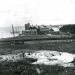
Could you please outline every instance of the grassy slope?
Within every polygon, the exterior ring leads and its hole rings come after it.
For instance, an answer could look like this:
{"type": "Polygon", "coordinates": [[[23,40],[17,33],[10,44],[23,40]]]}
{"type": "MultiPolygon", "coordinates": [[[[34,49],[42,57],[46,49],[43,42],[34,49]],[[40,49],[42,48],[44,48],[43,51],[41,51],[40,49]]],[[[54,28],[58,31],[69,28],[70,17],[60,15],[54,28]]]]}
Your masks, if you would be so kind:
{"type": "Polygon", "coordinates": [[[51,41],[47,40],[49,41],[33,41],[35,42],[32,41],[26,42],[23,44],[9,45],[11,44],[0,45],[0,54],[10,53],[15,52],[15,50],[18,52],[23,51],[27,51],[40,50],[53,50],[62,51],[66,51],[75,53],[75,41],[68,41],[70,40],[64,41],[56,41],[58,40],[54,41],[55,40],[51,41]]]}

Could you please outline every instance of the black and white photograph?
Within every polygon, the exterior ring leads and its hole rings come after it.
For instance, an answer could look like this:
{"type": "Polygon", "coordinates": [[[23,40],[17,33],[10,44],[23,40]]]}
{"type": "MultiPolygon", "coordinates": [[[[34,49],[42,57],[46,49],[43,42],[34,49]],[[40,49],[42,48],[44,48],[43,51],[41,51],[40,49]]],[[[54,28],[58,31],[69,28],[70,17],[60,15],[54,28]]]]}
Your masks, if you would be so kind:
{"type": "Polygon", "coordinates": [[[0,0],[0,75],[75,75],[75,0],[0,0]]]}

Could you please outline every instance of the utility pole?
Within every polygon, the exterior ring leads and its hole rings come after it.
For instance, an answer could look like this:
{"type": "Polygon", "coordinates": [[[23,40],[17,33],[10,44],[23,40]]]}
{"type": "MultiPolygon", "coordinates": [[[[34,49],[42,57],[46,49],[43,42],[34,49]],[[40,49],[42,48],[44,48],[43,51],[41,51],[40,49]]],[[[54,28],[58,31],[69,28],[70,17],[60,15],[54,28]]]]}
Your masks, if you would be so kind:
{"type": "Polygon", "coordinates": [[[15,33],[13,24],[12,23],[12,28],[13,40],[11,42],[12,46],[13,44],[15,49],[15,33]]]}
{"type": "Polygon", "coordinates": [[[12,23],[12,29],[13,37],[15,37],[15,33],[14,35],[15,31],[14,33],[14,27],[12,23]]]}

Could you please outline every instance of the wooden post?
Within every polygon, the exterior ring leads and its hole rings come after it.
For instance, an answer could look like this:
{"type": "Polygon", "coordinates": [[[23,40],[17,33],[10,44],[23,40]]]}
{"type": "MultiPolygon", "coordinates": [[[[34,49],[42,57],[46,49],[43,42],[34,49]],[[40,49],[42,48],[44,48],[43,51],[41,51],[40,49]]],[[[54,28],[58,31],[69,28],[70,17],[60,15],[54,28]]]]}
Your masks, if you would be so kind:
{"type": "Polygon", "coordinates": [[[12,28],[13,40],[11,43],[13,45],[15,45],[15,36],[14,27],[12,23],[12,28]]]}
{"type": "Polygon", "coordinates": [[[15,37],[14,30],[13,23],[12,25],[12,29],[13,37],[15,37]]]}

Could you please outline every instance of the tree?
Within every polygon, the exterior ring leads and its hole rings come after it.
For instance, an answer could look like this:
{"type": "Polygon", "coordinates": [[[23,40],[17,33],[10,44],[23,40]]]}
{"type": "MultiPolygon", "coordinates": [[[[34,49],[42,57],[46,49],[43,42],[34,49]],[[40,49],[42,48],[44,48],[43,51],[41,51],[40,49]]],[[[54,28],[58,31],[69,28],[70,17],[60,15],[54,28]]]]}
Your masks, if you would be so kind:
{"type": "Polygon", "coordinates": [[[59,29],[61,30],[59,31],[66,32],[67,32],[75,34],[75,24],[70,24],[69,25],[65,25],[59,29]]]}

